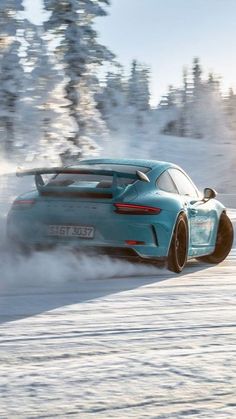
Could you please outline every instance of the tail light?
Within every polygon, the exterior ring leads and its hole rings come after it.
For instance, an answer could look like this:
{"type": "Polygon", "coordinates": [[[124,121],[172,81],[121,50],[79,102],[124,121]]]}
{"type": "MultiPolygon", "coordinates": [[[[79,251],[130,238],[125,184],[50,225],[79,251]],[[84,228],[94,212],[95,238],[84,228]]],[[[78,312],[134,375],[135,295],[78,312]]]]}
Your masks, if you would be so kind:
{"type": "Polygon", "coordinates": [[[32,207],[36,202],[36,200],[32,199],[17,199],[13,202],[12,207],[14,209],[26,209],[32,207]]]}
{"type": "Polygon", "coordinates": [[[116,203],[114,204],[115,208],[115,212],[121,214],[140,215],[152,215],[159,214],[161,211],[161,209],[157,207],[154,207],[139,205],[124,203],[116,203]]]}

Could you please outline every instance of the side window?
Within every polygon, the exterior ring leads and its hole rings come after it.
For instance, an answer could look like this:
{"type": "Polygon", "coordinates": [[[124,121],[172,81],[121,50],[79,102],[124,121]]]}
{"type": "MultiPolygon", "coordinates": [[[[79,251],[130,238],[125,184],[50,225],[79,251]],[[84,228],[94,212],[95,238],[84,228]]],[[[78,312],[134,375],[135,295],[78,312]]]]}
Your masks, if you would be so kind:
{"type": "Polygon", "coordinates": [[[168,170],[170,174],[170,175],[174,182],[181,196],[182,195],[186,195],[192,197],[198,197],[198,193],[197,190],[194,185],[191,181],[184,173],[177,169],[170,169],[168,170]]]}
{"type": "Polygon", "coordinates": [[[156,182],[156,186],[161,190],[169,193],[173,193],[178,194],[178,191],[172,179],[167,170],[161,174],[158,178],[156,182]]]}

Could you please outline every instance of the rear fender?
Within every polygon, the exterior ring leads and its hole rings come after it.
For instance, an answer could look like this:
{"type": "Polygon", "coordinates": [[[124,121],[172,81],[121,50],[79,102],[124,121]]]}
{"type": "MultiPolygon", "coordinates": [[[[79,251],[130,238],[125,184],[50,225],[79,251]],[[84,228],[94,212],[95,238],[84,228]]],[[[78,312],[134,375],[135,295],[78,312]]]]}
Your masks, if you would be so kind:
{"type": "MultiPolygon", "coordinates": [[[[134,201],[135,204],[146,205],[153,207],[157,207],[161,209],[160,215],[153,216],[153,220],[152,224],[155,230],[157,238],[159,237],[162,242],[163,240],[166,244],[166,248],[169,250],[170,245],[176,223],[178,217],[181,213],[185,214],[188,225],[187,209],[183,208],[183,204],[180,195],[161,194],[156,192],[144,194],[134,201]]],[[[189,240],[189,227],[188,229],[188,242],[189,240]]]]}

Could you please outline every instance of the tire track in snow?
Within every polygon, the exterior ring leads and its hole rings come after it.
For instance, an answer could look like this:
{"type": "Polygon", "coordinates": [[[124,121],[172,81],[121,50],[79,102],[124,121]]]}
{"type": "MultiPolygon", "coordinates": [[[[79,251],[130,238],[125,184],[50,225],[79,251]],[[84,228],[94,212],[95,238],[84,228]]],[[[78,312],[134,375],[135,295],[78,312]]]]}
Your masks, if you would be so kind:
{"type": "MultiPolygon", "coordinates": [[[[177,275],[158,270],[156,276],[136,277],[85,281],[72,286],[70,294],[67,284],[54,285],[55,295],[63,294],[63,286],[68,298],[54,309],[17,321],[1,324],[0,347],[1,374],[0,379],[0,416],[13,417],[49,417],[112,418],[150,417],[161,418],[178,418],[187,415],[191,418],[223,418],[234,417],[236,381],[236,318],[235,297],[236,293],[235,260],[234,251],[225,262],[217,266],[190,263],[183,275],[177,275]],[[97,295],[98,283],[102,293],[97,295]]],[[[47,289],[42,289],[39,297],[51,299],[56,298],[52,287],[47,297],[47,289]]],[[[22,289],[22,305],[29,298],[22,289]]],[[[6,295],[6,305],[11,303],[11,296],[6,295]]]]}

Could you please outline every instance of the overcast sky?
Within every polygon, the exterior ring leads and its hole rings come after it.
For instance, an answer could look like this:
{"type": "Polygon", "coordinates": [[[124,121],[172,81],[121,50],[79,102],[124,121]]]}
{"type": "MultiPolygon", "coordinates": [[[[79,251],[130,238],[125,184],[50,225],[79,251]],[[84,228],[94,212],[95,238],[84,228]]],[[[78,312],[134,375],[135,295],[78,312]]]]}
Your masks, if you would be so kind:
{"type": "MultiPolygon", "coordinates": [[[[152,104],[156,103],[165,92],[169,84],[180,85],[182,77],[182,66],[191,66],[193,57],[198,56],[206,73],[213,71],[224,78],[224,90],[231,86],[236,87],[236,43],[236,0],[111,0],[111,5],[108,9],[109,16],[97,19],[96,27],[100,36],[100,41],[107,46],[117,55],[117,59],[128,69],[131,60],[135,58],[151,67],[152,73],[152,104]]],[[[40,14],[38,6],[41,0],[24,0],[30,8],[29,13],[32,19],[39,19],[40,14]]]]}

